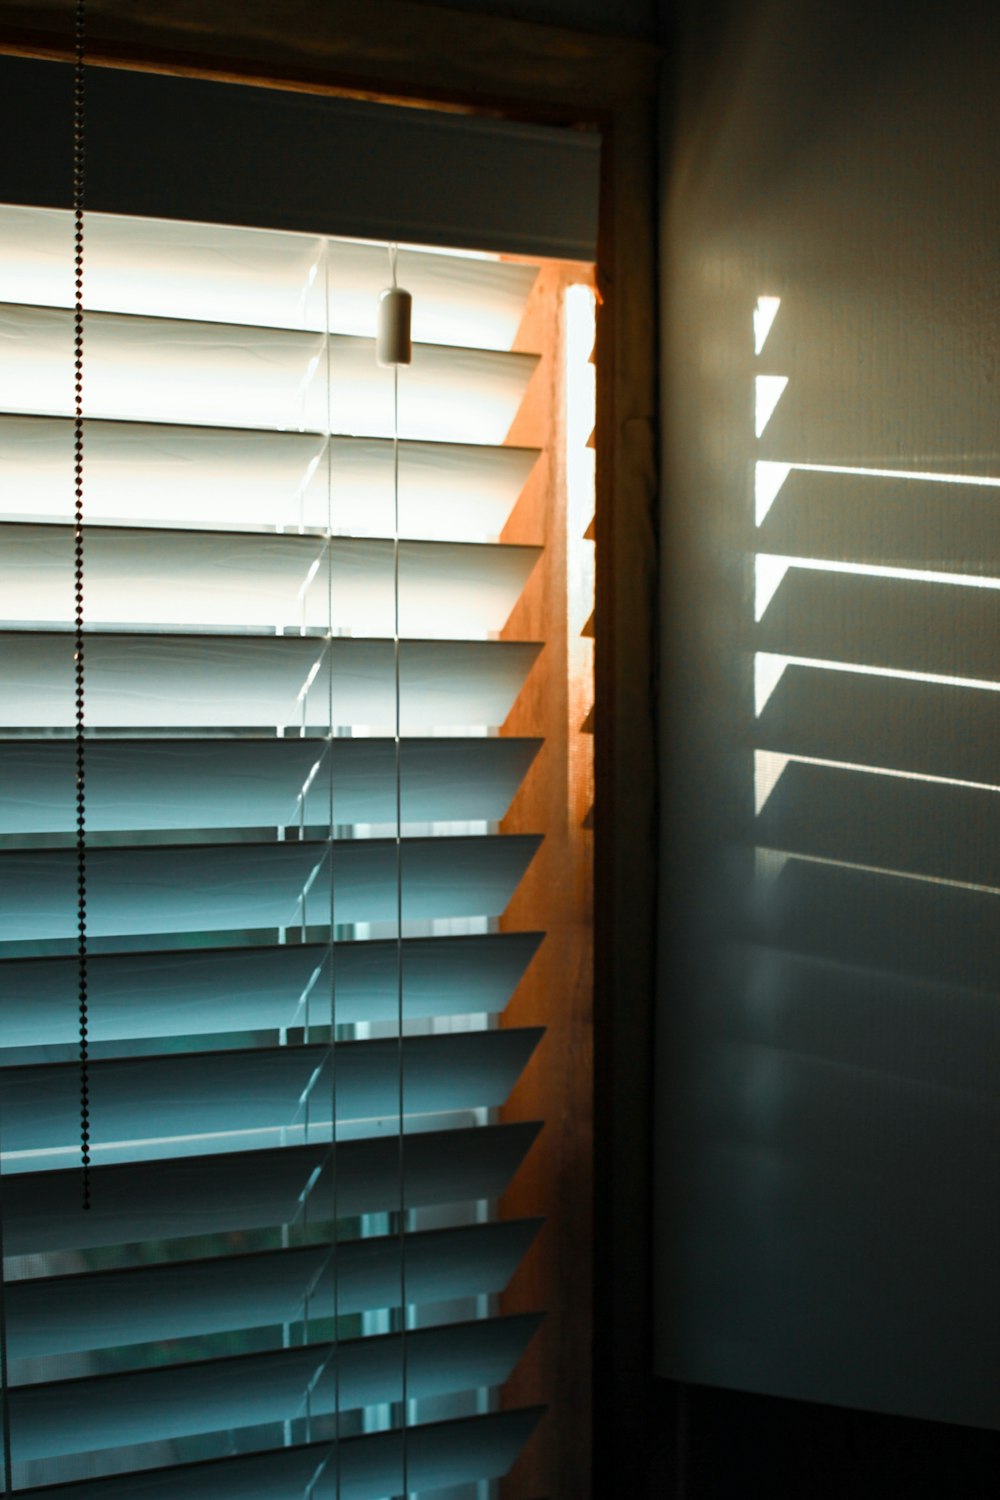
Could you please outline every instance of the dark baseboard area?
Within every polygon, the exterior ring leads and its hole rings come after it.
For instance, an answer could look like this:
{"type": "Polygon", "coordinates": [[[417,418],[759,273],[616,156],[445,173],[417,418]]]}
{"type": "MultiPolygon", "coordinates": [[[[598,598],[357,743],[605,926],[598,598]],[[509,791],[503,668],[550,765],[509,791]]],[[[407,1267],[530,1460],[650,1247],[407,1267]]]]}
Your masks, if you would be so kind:
{"type": "Polygon", "coordinates": [[[932,1422],[664,1381],[654,1383],[649,1392],[649,1445],[642,1458],[634,1452],[621,1460],[630,1471],[625,1487],[613,1493],[659,1500],[846,1500],[993,1500],[1000,1491],[1000,1433],[932,1422]]]}

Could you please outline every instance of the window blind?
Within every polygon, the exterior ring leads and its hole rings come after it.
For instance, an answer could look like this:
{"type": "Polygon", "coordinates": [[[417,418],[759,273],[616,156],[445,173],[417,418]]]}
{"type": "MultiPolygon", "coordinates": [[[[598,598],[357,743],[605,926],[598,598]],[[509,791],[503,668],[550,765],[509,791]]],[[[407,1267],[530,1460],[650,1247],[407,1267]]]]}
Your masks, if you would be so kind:
{"type": "Polygon", "coordinates": [[[494,1119],[542,1033],[495,1024],[543,936],[497,925],[540,840],[497,830],[540,741],[499,734],[542,643],[498,638],[541,550],[497,541],[538,454],[504,443],[538,359],[510,351],[537,268],[478,255],[399,249],[398,278],[414,294],[414,362],[397,376],[374,363],[374,314],[390,270],[386,245],[200,224],[88,215],[85,368],[86,749],[92,1209],[80,1210],[72,617],[72,224],[64,210],[0,209],[0,675],[0,956],[6,1479],[34,1497],[379,1497],[406,1492],[462,1498],[509,1467],[539,1411],[498,1411],[495,1395],[536,1331],[538,1316],[495,1316],[493,1305],[540,1225],[491,1213],[540,1128],[494,1119]]]}

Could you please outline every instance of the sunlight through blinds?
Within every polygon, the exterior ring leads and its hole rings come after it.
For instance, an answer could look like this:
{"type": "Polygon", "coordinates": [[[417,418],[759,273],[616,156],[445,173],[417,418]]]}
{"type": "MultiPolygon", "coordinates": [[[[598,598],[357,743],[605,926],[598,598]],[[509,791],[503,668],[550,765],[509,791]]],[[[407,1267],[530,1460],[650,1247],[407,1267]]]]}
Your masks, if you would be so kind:
{"type": "Polygon", "coordinates": [[[71,216],[61,210],[0,208],[0,783],[0,999],[6,1459],[14,1491],[40,1500],[175,1497],[371,1500],[401,1492],[472,1500],[513,1462],[539,1411],[500,1409],[497,1393],[533,1337],[539,1315],[498,1316],[495,1303],[540,1226],[493,1212],[540,1128],[495,1117],[541,1038],[540,1028],[499,1028],[499,1018],[544,935],[498,924],[541,840],[497,828],[541,743],[500,733],[542,644],[499,637],[542,551],[497,541],[538,454],[505,443],[538,359],[511,349],[538,266],[479,255],[400,248],[398,278],[414,295],[414,362],[397,376],[374,362],[377,296],[389,277],[386,245],[202,224],[88,215],[85,401],[86,726],[92,1210],[80,1211],[73,706],[71,216]]]}
{"type": "MultiPolygon", "coordinates": [[[[872,1450],[847,1456],[843,1492],[872,1484],[870,1462],[927,1441],[950,1479],[974,1470],[985,1434],[868,1421],[861,1412],[1000,1431],[1000,1191],[1000,478],[996,370],[996,8],[908,10],[904,37],[894,8],[767,1],[713,53],[728,88],[683,99],[667,144],[664,275],[663,740],[664,847],[657,1109],[657,1373],[672,1379],[847,1410],[778,1410],[778,1424],[827,1435],[840,1458],[847,1429],[872,1436],[872,1450]]],[[[691,1411],[714,1423],[724,1406],[693,1396],[691,1411]]]]}
{"type": "MultiPolygon", "coordinates": [[[[795,1246],[799,1303],[824,1331],[799,1367],[797,1395],[863,1401],[916,1415],[989,1426],[1000,1421],[995,1389],[980,1374],[992,1364],[997,1327],[995,1290],[997,1129],[996,1039],[996,905],[1000,887],[1000,782],[996,754],[1000,724],[1000,554],[995,541],[1000,482],[989,456],[928,462],[881,456],[870,433],[901,418],[894,408],[865,410],[852,389],[847,416],[818,418],[822,361],[805,356],[804,326],[849,369],[863,370],[874,345],[863,329],[793,296],[759,298],[756,313],[770,320],[757,349],[758,457],[755,466],[755,887],[746,987],[781,1036],[781,1061],[760,1051],[753,1062],[762,1114],[795,1097],[797,1152],[811,1155],[815,1167],[783,1232],[795,1246]],[[804,1266],[835,1255],[838,1273],[813,1311],[804,1266]],[[850,1375],[846,1341],[864,1328],[865,1369],[850,1375]]],[[[787,1313],[768,1298],[779,1339],[788,1340],[787,1313]]],[[[956,416],[945,408],[934,413],[943,426],[956,416]]]]}

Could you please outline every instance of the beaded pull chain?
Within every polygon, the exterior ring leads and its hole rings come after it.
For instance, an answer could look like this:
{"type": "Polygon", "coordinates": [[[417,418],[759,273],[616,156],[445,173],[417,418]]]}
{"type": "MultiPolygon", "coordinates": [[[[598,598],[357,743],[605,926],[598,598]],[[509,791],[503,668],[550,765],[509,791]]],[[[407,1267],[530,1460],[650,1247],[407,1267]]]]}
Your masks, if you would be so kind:
{"type": "Polygon", "coordinates": [[[83,413],[84,302],[83,287],[84,227],[85,114],[84,69],[86,26],[85,0],[77,0],[76,13],[73,125],[72,195],[74,219],[74,476],[75,498],[74,529],[74,582],[75,614],[74,637],[75,701],[76,836],[79,1021],[80,1105],[80,1138],[82,1173],[82,1206],[85,1211],[91,1208],[87,936],[85,753],[84,564],[83,413]]]}

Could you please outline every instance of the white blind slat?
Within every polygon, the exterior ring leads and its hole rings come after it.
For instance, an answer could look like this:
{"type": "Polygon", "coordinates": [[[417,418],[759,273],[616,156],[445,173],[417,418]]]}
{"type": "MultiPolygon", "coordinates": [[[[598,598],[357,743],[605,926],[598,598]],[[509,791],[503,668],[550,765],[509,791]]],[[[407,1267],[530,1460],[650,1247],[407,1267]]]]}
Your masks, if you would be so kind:
{"type": "MultiPolygon", "coordinates": [[[[102,1148],[115,1147],[114,1159],[128,1159],[129,1147],[150,1138],[177,1143],[162,1146],[163,1154],[180,1149],[194,1119],[202,1133],[218,1135],[217,1150],[233,1149],[223,1137],[245,1132],[285,1129],[309,1139],[328,1133],[334,1099],[328,1045],[307,1045],[92,1061],[93,1107],[91,1138],[99,1160],[111,1159],[102,1148]]],[[[404,1115],[500,1107],[544,1033],[536,1027],[342,1043],[337,1053],[336,1108],[338,1120],[382,1121],[402,1104],[404,1115]]],[[[79,1074],[74,1064],[37,1064],[3,1069],[0,1114],[5,1152],[71,1151],[77,1143],[79,1124],[79,1074]]]]}
{"type": "MultiPolygon", "coordinates": [[[[176,630],[191,628],[349,630],[355,635],[392,636],[395,623],[396,574],[393,542],[381,539],[243,535],[228,533],[106,528],[90,530],[87,540],[87,593],[89,626],[159,626],[176,630]]],[[[399,545],[399,632],[414,638],[473,638],[502,630],[542,550],[530,547],[412,541],[399,545]]],[[[26,624],[67,624],[73,619],[73,536],[69,527],[0,524],[0,610],[6,620],[26,624]]]]}
{"type": "MultiPolygon", "coordinates": [[[[387,437],[393,433],[393,371],[376,366],[373,339],[264,327],[92,313],[87,316],[88,415],[94,418],[351,434],[387,437]]],[[[399,435],[408,439],[502,444],[539,360],[535,355],[416,344],[408,380],[400,391],[399,435]]],[[[72,357],[73,319],[70,310],[0,304],[0,410],[58,416],[73,411],[72,357]]]]}
{"type": "MultiPolygon", "coordinates": [[[[398,959],[395,939],[360,942],[317,943],[90,954],[88,972],[91,1034],[95,1042],[290,1028],[329,1013],[327,1001],[331,963],[336,962],[338,1018],[345,1025],[393,1020],[398,1014],[398,959]]],[[[403,939],[403,1018],[411,1020],[502,1011],[543,937],[538,932],[509,932],[403,939]]],[[[1,962],[0,1019],[10,1048],[74,1042],[78,1032],[78,971],[75,957],[43,957],[1,962]]]]}
{"type": "MultiPolygon", "coordinates": [[[[402,537],[444,540],[496,540],[538,457],[537,449],[458,443],[399,442],[396,452],[391,439],[151,423],[86,420],[84,424],[87,459],[87,515],[89,525],[125,522],[141,525],[326,530],[330,522],[330,494],[335,495],[333,530],[344,535],[391,536],[394,531],[398,452],[399,528],[402,537]]],[[[72,477],[73,425],[69,418],[0,413],[0,472],[4,477],[5,514],[22,519],[68,520],[72,477]]]]}
{"type": "MultiPolygon", "coordinates": [[[[390,733],[396,715],[392,643],[388,640],[274,636],[153,636],[108,632],[88,641],[88,727],[98,730],[217,729],[326,727],[332,714],[334,724],[390,733]]],[[[405,640],[400,647],[402,733],[419,734],[447,726],[501,726],[541,648],[533,642],[430,642],[405,640]]],[[[0,728],[72,728],[72,638],[69,632],[8,632],[0,638],[0,669],[9,687],[0,710],[0,728]]]]}
{"type": "MultiPolygon", "coordinates": [[[[94,938],[140,934],[282,927],[330,921],[332,877],[338,923],[393,921],[396,915],[397,852],[394,838],[329,842],[312,840],[271,843],[204,844],[91,849],[88,859],[88,930],[94,938]]],[[[501,914],[541,841],[529,835],[473,836],[405,839],[402,848],[403,920],[501,914]]],[[[76,929],[76,863],[74,850],[0,851],[0,890],[3,896],[0,943],[72,937],[76,929]]]]}
{"type": "MultiPolygon", "coordinates": [[[[334,777],[334,812],[338,824],[390,823],[396,815],[396,755],[394,742],[384,739],[254,739],[175,739],[169,740],[93,740],[87,750],[87,824],[92,833],[130,830],[310,826],[328,822],[331,802],[327,775],[334,777]]],[[[400,749],[403,822],[500,820],[538,750],[540,741],[510,738],[405,740],[400,749]]],[[[20,738],[0,742],[0,775],[7,791],[0,812],[0,833],[27,835],[69,833],[74,827],[73,771],[74,747],[68,742],[20,738]]]]}
{"type": "MultiPolygon", "coordinates": [[[[88,306],[96,311],[296,329],[329,330],[370,338],[375,334],[377,300],[386,283],[386,256],[384,246],[227,226],[98,214],[91,216],[86,248],[88,306]]],[[[501,261],[491,256],[456,257],[404,246],[396,260],[399,279],[415,296],[413,331],[416,341],[508,350],[514,339],[538,266],[501,261]]],[[[74,299],[70,229],[65,212],[2,203],[0,207],[0,301],[52,307],[72,307],[74,299]]]]}
{"type": "MultiPolygon", "coordinates": [[[[155,1172],[142,1162],[96,1168],[92,1174],[95,1202],[86,1216],[79,1210],[79,1171],[57,1170],[7,1175],[4,1204],[12,1220],[4,1251],[13,1256],[260,1229],[295,1223],[308,1194],[314,1222],[329,1220],[333,1204],[328,1145],[171,1158],[158,1161],[155,1172]]],[[[499,1197],[540,1129],[531,1123],[413,1132],[406,1141],[405,1201],[409,1208],[499,1197]]],[[[343,1218],[389,1211],[400,1204],[399,1141],[391,1138],[345,1140],[338,1144],[337,1210],[343,1218]]]]}
{"type": "MultiPolygon", "coordinates": [[[[313,1416],[325,1415],[340,1410],[400,1401],[403,1385],[399,1335],[341,1341],[335,1374],[329,1346],[322,1345],[89,1379],[12,1387],[10,1395],[14,1458],[18,1461],[117,1446],[149,1443],[226,1429],[293,1420],[301,1414],[303,1389],[310,1389],[313,1416]]],[[[504,1382],[541,1320],[530,1315],[413,1331],[406,1335],[407,1385],[414,1400],[504,1382]]]]}
{"type": "MultiPolygon", "coordinates": [[[[341,1241],[334,1256],[325,1244],[112,1271],[15,1281],[5,1290],[10,1359],[35,1358],[298,1321],[310,1299],[317,1307],[332,1308],[335,1293],[340,1316],[397,1304],[404,1246],[397,1235],[341,1241]]],[[[540,1228],[540,1220],[513,1220],[437,1231],[410,1232],[404,1241],[407,1294],[411,1305],[501,1292],[540,1228]]]]}
{"type": "MultiPolygon", "coordinates": [[[[192,1500],[248,1500],[300,1500],[302,1488],[318,1477],[314,1491],[317,1500],[376,1500],[400,1489],[403,1482],[402,1434],[391,1431],[344,1439],[333,1472],[328,1461],[329,1444],[320,1443],[121,1476],[110,1475],[97,1481],[31,1488],[32,1500],[165,1500],[176,1495],[178,1484],[192,1500]]],[[[407,1430],[407,1476],[424,1488],[505,1474],[537,1423],[543,1408],[529,1408],[437,1424],[422,1424],[407,1430]]]]}

